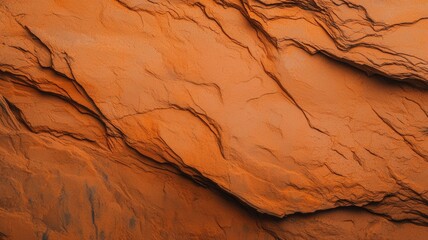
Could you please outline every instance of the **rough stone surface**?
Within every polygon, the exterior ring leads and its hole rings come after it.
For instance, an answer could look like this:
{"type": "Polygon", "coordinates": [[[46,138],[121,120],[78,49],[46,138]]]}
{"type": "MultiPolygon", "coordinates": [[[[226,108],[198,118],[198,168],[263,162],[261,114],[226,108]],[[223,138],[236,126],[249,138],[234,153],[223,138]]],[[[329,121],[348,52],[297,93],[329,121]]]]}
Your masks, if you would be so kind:
{"type": "Polygon", "coordinates": [[[333,0],[209,0],[189,1],[97,0],[84,2],[68,0],[18,1],[4,0],[0,5],[0,239],[348,239],[427,239],[428,233],[428,2],[420,0],[403,1],[333,0]]]}

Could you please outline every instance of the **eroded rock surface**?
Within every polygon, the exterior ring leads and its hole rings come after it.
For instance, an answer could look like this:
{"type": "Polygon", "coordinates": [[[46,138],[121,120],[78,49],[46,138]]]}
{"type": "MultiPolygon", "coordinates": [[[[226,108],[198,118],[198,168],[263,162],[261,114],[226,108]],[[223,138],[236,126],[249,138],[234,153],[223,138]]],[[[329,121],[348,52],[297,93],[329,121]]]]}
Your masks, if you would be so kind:
{"type": "Polygon", "coordinates": [[[371,1],[315,0],[301,1],[255,0],[179,1],[105,0],[82,2],[68,0],[4,1],[0,3],[0,173],[0,239],[332,239],[424,239],[428,234],[428,65],[427,4],[422,1],[371,1]]]}

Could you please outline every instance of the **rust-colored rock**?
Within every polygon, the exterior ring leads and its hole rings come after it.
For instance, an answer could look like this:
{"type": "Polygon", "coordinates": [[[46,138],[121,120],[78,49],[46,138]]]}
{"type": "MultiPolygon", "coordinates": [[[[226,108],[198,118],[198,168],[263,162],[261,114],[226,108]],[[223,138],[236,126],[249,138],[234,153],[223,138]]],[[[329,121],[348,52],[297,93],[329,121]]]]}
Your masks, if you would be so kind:
{"type": "Polygon", "coordinates": [[[17,1],[6,0],[0,3],[0,239],[425,239],[428,235],[428,47],[427,22],[428,4],[418,0],[382,2],[333,0],[289,1],[270,0],[164,1],[118,0],[79,2],[69,0],[17,1]]]}

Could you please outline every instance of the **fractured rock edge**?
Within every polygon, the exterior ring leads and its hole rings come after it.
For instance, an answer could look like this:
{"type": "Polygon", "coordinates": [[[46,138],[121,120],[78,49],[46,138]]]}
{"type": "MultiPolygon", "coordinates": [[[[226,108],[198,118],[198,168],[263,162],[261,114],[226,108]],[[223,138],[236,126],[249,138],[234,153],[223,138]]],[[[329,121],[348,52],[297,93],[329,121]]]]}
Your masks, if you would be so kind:
{"type": "MultiPolygon", "coordinates": [[[[109,119],[101,114],[101,112],[91,98],[86,92],[83,87],[78,84],[75,80],[75,78],[73,82],[73,74],[70,66],[69,65],[70,70],[68,73],[62,74],[68,77],[76,86],[78,90],[86,99],[86,103],[88,103],[88,106],[83,105],[78,103],[73,100],[73,105],[78,105],[79,108],[85,108],[84,111],[88,111],[92,115],[97,118],[99,122],[101,122],[105,126],[107,134],[105,135],[111,135],[109,136],[124,138],[124,134],[119,131],[113,124],[109,123],[109,119]]],[[[181,170],[186,174],[190,176],[197,181],[201,181],[212,186],[212,182],[208,180],[199,173],[196,169],[189,166],[181,166],[181,170]]],[[[16,78],[16,73],[7,73],[12,74],[11,78],[16,78]]],[[[67,96],[60,96],[63,98],[67,99],[67,96]]],[[[42,64],[46,67],[50,64],[42,64]]],[[[26,29],[32,34],[29,28],[26,29]]],[[[20,82],[26,82],[21,79],[20,82]]],[[[26,80],[31,82],[31,79],[26,80]]],[[[252,207],[257,209],[257,207],[253,206],[252,207]]],[[[275,215],[275,212],[270,214],[275,215]]],[[[36,35],[33,34],[36,39],[36,35]]],[[[57,70],[56,73],[60,73],[57,70]]],[[[58,134],[64,134],[63,132],[58,134]]],[[[48,61],[42,61],[45,62],[50,62],[48,61]]],[[[55,68],[52,69],[55,71],[55,68]]],[[[71,97],[68,99],[72,99],[71,97]]],[[[49,49],[48,47],[45,48],[49,49]]],[[[83,140],[82,138],[79,139],[83,140]]]]}
{"type": "Polygon", "coordinates": [[[49,133],[33,133],[27,130],[20,120],[15,119],[17,112],[3,97],[1,103],[2,115],[0,129],[0,141],[4,144],[0,147],[3,177],[0,186],[11,198],[0,201],[0,230],[2,239],[48,239],[99,238],[114,239],[122,237],[130,238],[177,239],[185,239],[190,237],[198,239],[232,239],[258,236],[257,239],[305,239],[321,236],[330,239],[347,236],[356,239],[380,238],[391,239],[402,239],[408,237],[415,239],[423,239],[428,229],[403,221],[394,223],[355,207],[343,207],[306,214],[292,214],[281,220],[255,212],[253,208],[242,208],[242,204],[227,194],[214,188],[201,186],[173,168],[145,158],[138,153],[129,151],[123,143],[117,142],[110,152],[101,151],[95,143],[78,140],[68,135],[56,136],[49,133]],[[181,217],[172,225],[153,225],[149,219],[158,217],[168,220],[175,214],[181,217]],[[54,170],[68,161],[84,166],[79,168],[71,168],[60,171],[54,170]],[[21,150],[40,149],[38,153],[33,151],[29,157],[19,155],[21,150]],[[64,156],[67,160],[45,158],[52,150],[56,156],[64,156]],[[191,204],[183,202],[183,196],[193,199],[191,204]],[[85,153],[95,159],[83,159],[85,153]],[[16,187],[17,193],[11,188],[9,184],[16,187]],[[106,221],[106,217],[117,222],[112,225],[112,220],[106,221]],[[142,195],[135,195],[136,188],[142,195]],[[161,193],[162,197],[150,197],[161,193]],[[51,165],[48,169],[44,169],[47,164],[51,165]],[[32,199],[28,204],[25,199],[32,199]],[[146,214],[152,214],[147,219],[146,214]],[[246,229],[244,235],[242,228],[246,229]],[[184,225],[179,223],[186,221],[184,225]]]}

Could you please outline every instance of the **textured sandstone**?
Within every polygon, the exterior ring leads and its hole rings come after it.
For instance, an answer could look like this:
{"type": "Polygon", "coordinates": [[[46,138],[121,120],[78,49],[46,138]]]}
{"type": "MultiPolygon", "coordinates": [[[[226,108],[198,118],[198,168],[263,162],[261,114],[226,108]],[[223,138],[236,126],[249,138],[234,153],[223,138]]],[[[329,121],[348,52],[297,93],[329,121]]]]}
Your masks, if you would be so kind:
{"type": "Polygon", "coordinates": [[[424,239],[428,234],[428,90],[427,4],[423,1],[387,1],[386,7],[379,2],[330,0],[247,0],[187,1],[97,0],[83,3],[69,0],[6,1],[0,3],[0,197],[0,239],[272,239],[344,239],[424,239]]]}

